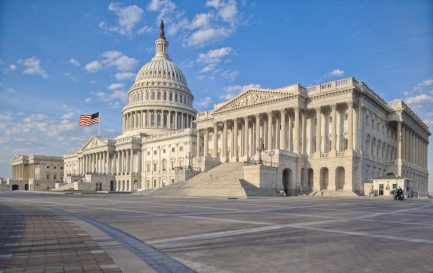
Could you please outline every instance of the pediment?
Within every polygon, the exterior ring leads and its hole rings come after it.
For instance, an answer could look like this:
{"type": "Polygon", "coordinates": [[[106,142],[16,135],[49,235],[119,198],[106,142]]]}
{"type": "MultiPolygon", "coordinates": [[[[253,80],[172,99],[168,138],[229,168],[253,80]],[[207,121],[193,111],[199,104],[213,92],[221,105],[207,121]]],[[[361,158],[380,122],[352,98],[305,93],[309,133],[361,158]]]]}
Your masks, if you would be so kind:
{"type": "Polygon", "coordinates": [[[291,97],[295,94],[282,91],[270,90],[257,90],[249,89],[234,97],[224,104],[219,107],[220,108],[215,109],[215,113],[229,110],[234,109],[238,109],[246,107],[275,101],[291,97]]]}
{"type": "Polygon", "coordinates": [[[97,137],[93,136],[84,144],[81,150],[86,150],[95,148],[103,146],[107,146],[107,140],[97,137]]]}

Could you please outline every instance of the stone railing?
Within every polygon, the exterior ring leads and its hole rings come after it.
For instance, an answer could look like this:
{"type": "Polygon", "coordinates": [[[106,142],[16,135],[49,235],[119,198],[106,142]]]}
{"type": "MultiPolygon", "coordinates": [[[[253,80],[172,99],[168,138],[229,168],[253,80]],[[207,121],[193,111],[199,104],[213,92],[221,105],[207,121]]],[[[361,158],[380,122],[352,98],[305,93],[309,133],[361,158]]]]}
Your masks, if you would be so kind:
{"type": "Polygon", "coordinates": [[[344,157],[345,152],[343,151],[339,151],[341,152],[337,152],[336,155],[338,157],[344,157]]]}
{"type": "Polygon", "coordinates": [[[329,82],[307,87],[307,90],[310,92],[318,91],[336,89],[345,86],[349,86],[353,85],[355,81],[353,77],[350,77],[343,79],[329,82]]]}

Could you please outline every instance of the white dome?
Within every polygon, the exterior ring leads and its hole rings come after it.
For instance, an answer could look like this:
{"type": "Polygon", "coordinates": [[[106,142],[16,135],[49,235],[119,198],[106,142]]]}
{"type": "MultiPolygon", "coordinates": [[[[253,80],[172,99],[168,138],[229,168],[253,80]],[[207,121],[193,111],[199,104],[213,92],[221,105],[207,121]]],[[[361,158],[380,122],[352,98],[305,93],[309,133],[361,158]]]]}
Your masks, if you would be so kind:
{"type": "Polygon", "coordinates": [[[162,22],[161,31],[159,39],[155,40],[156,50],[155,56],[138,71],[135,82],[128,92],[128,104],[122,109],[123,123],[123,132],[122,136],[130,136],[143,135],[154,136],[171,132],[171,131],[189,128],[193,128],[196,115],[196,111],[193,107],[194,96],[189,89],[184,75],[180,69],[171,60],[168,55],[167,51],[169,42],[165,39],[162,22]]]}
{"type": "Polygon", "coordinates": [[[155,81],[166,80],[171,81],[174,83],[180,84],[187,88],[187,83],[184,75],[180,69],[172,62],[168,58],[160,57],[154,57],[151,61],[145,64],[139,71],[136,77],[135,84],[144,81],[155,81]]]}

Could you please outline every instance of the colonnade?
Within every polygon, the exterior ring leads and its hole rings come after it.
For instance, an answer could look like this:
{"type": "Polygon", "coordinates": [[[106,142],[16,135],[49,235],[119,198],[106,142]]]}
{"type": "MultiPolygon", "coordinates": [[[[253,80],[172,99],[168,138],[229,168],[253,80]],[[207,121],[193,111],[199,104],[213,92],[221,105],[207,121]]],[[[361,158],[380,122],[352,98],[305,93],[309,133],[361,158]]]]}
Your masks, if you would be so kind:
{"type": "Polygon", "coordinates": [[[83,174],[89,173],[98,174],[115,174],[119,175],[123,174],[138,173],[138,167],[134,166],[133,162],[134,156],[133,158],[134,151],[131,149],[122,149],[114,152],[115,153],[110,153],[106,151],[97,152],[89,154],[85,154],[79,159],[80,173],[83,174]]]}
{"type": "Polygon", "coordinates": [[[399,153],[398,158],[407,163],[413,164],[425,169],[427,169],[428,159],[428,141],[424,140],[418,133],[405,123],[398,122],[397,135],[399,136],[398,141],[399,153]]]}
{"type": "Polygon", "coordinates": [[[27,168],[25,168],[24,164],[19,164],[17,165],[12,165],[12,178],[27,178],[27,168]]]}
{"type": "Polygon", "coordinates": [[[186,112],[166,110],[162,109],[155,109],[151,110],[143,110],[131,111],[124,113],[123,118],[123,130],[137,129],[142,128],[159,128],[176,129],[191,128],[193,124],[194,116],[186,112]]]}
{"type": "Polygon", "coordinates": [[[339,156],[343,155],[345,150],[352,151],[354,147],[353,143],[356,142],[356,136],[353,132],[355,123],[354,115],[355,109],[352,103],[346,103],[327,106],[319,106],[314,109],[302,109],[295,107],[288,109],[283,109],[254,114],[236,118],[231,118],[213,123],[212,127],[204,127],[198,122],[197,145],[197,152],[199,156],[219,158],[224,161],[238,161],[240,157],[244,160],[258,155],[258,147],[262,142],[265,150],[278,149],[290,151],[294,153],[315,155],[316,153],[318,157],[339,156]],[[347,113],[347,121],[345,126],[346,118],[342,116],[347,113]],[[209,148],[211,137],[213,142],[209,148]],[[221,141],[217,141],[220,134],[221,141]],[[347,138],[347,146],[345,141],[347,138]]]}

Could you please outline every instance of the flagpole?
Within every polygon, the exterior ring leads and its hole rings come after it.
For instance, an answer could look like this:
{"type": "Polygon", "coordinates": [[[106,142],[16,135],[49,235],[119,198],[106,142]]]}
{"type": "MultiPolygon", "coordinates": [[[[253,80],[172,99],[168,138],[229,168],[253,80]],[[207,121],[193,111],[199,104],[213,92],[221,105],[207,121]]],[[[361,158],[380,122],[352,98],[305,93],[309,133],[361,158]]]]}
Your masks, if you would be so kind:
{"type": "Polygon", "coordinates": [[[98,129],[98,138],[100,135],[100,131],[101,117],[101,112],[99,112],[99,116],[98,129]]]}

